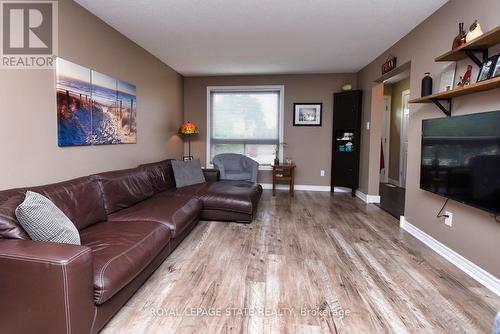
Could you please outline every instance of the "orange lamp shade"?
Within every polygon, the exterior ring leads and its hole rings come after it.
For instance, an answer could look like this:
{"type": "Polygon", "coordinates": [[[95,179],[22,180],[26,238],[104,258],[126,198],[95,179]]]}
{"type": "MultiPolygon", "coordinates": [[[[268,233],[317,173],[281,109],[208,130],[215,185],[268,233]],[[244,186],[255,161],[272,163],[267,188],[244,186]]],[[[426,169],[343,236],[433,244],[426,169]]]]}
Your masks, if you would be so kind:
{"type": "Polygon", "coordinates": [[[199,133],[199,131],[196,125],[195,124],[188,121],[188,122],[182,124],[179,128],[178,133],[182,135],[193,135],[199,133]]]}

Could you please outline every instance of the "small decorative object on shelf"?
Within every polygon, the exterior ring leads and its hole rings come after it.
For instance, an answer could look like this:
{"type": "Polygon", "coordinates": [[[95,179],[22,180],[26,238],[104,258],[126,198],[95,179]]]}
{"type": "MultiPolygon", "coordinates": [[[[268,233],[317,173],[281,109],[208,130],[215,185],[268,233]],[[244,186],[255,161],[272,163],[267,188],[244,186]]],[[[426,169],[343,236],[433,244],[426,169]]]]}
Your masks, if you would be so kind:
{"type": "Polygon", "coordinates": [[[345,130],[347,129],[343,129],[341,130],[337,130],[336,139],[336,141],[337,151],[342,152],[353,152],[354,147],[352,142],[354,138],[354,134],[351,129],[345,130]]]}
{"type": "Polygon", "coordinates": [[[500,55],[498,55],[498,57],[494,66],[492,73],[491,78],[495,78],[500,76],[500,55]]]}
{"type": "Polygon", "coordinates": [[[495,64],[497,63],[498,55],[494,55],[496,56],[491,57],[485,62],[483,64],[479,73],[477,80],[477,82],[483,81],[488,79],[491,78],[495,64]]]}
{"type": "Polygon", "coordinates": [[[470,84],[472,68],[472,65],[468,65],[465,74],[462,76],[460,76],[460,81],[458,84],[458,86],[463,88],[465,86],[470,84]]]}
{"type": "Polygon", "coordinates": [[[465,23],[461,22],[459,24],[459,31],[458,35],[454,38],[452,46],[452,49],[454,49],[466,43],[466,34],[463,28],[465,23]]]}
{"type": "Polygon", "coordinates": [[[469,42],[478,37],[484,34],[478,21],[479,20],[475,20],[471,25],[469,29],[469,31],[466,35],[466,42],[469,42]]]}
{"type": "Polygon", "coordinates": [[[448,91],[452,89],[453,89],[454,85],[455,74],[456,68],[456,63],[454,62],[446,66],[443,70],[440,77],[439,92],[448,91]]]}
{"type": "Polygon", "coordinates": [[[433,94],[432,93],[432,77],[430,76],[430,72],[426,72],[424,78],[422,79],[421,90],[421,95],[422,97],[433,94]]]}
{"type": "Polygon", "coordinates": [[[346,84],[342,86],[342,90],[345,91],[351,91],[352,89],[352,85],[350,84],[346,84]]]}

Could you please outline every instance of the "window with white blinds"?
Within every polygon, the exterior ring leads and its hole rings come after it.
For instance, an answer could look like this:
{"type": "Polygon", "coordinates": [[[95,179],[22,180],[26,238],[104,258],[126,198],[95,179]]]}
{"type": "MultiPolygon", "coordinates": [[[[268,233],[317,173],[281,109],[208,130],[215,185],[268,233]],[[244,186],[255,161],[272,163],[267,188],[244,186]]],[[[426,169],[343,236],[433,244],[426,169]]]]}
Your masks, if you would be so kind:
{"type": "Polygon", "coordinates": [[[208,124],[210,133],[207,150],[210,165],[214,156],[223,153],[236,153],[245,155],[257,161],[262,165],[269,165],[273,162],[275,149],[280,142],[282,125],[282,100],[283,88],[279,86],[250,87],[244,88],[238,87],[208,88],[209,97],[208,124]]]}

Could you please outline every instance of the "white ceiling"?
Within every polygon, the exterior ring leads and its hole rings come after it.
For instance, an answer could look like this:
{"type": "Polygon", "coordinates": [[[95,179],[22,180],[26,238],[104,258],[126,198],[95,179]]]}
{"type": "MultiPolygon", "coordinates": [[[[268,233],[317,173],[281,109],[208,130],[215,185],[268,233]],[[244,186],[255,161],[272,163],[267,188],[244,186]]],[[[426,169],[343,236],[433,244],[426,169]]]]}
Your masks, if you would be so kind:
{"type": "Polygon", "coordinates": [[[261,74],[284,73],[337,73],[358,71],[378,56],[445,3],[447,0],[424,0],[412,1],[390,0],[107,0],[75,0],[80,4],[183,75],[188,76],[205,75],[261,74]]]}

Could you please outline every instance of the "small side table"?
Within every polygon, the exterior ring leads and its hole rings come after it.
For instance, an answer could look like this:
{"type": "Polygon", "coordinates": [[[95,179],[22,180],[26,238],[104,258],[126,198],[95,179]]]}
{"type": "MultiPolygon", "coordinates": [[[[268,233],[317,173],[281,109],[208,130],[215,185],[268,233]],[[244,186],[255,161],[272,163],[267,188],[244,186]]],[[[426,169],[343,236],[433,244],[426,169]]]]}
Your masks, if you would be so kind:
{"type": "Polygon", "coordinates": [[[272,175],[273,183],[273,196],[275,196],[276,188],[276,184],[284,181],[289,184],[290,197],[294,197],[295,171],[296,164],[280,164],[278,165],[272,165],[273,169],[272,175]]]}

